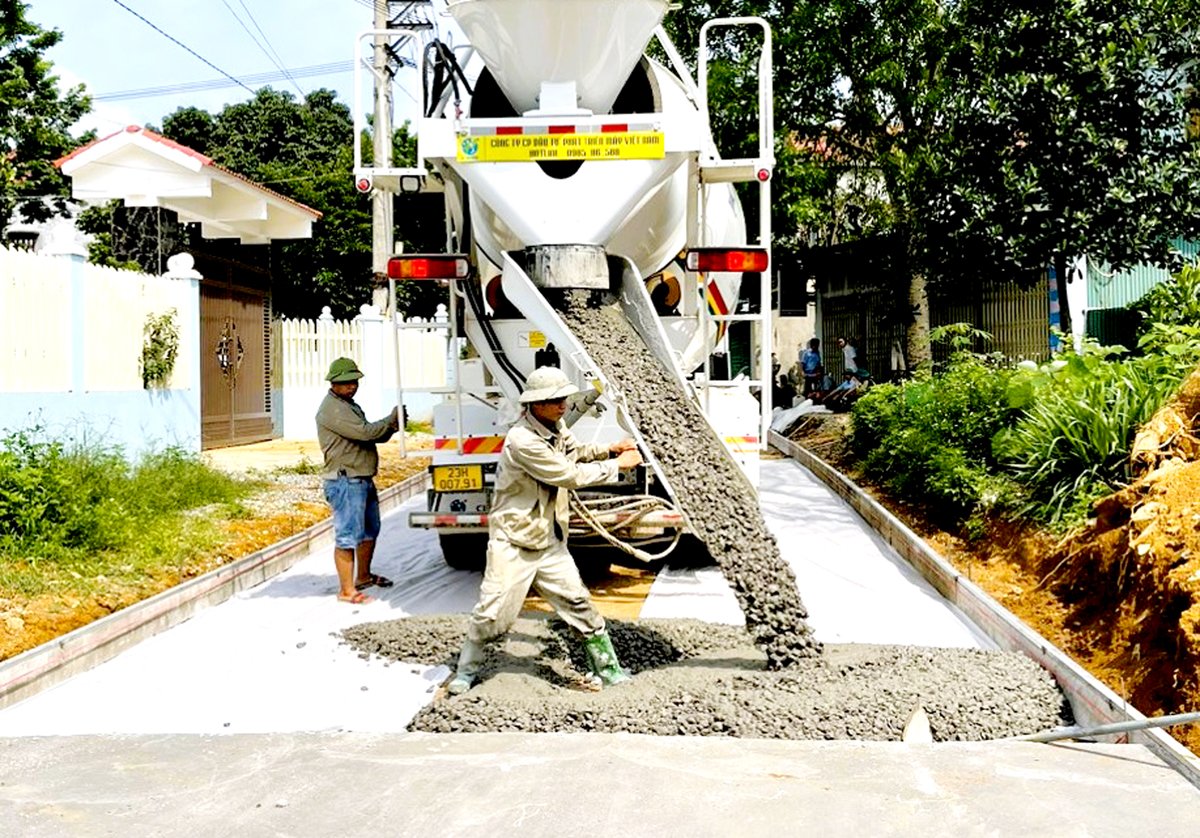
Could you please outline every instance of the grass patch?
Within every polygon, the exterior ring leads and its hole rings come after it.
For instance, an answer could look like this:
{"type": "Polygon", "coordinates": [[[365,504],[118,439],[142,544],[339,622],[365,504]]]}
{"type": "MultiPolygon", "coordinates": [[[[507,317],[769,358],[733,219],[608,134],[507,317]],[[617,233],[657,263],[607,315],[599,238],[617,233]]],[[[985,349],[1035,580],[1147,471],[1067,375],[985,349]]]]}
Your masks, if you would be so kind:
{"type": "Polygon", "coordinates": [[[323,466],[319,463],[312,460],[305,455],[299,462],[274,469],[272,473],[276,475],[297,475],[308,476],[321,474],[323,466]]]}
{"type": "Polygon", "coordinates": [[[89,589],[88,580],[135,580],[173,573],[218,542],[219,531],[212,517],[223,518],[261,484],[227,475],[204,465],[198,457],[175,448],[146,454],[133,463],[126,460],[119,449],[95,445],[69,445],[46,438],[38,428],[0,437],[0,588],[34,596],[65,585],[77,591],[89,589]],[[227,508],[225,515],[187,515],[189,511],[215,505],[227,508]]]}

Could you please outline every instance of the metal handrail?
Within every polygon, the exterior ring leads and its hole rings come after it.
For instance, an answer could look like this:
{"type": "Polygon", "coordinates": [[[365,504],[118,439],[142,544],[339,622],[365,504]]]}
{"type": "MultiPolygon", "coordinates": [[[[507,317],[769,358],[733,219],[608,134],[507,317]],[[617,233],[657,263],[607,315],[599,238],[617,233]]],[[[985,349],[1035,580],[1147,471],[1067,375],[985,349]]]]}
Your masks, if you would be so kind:
{"type": "MultiPolygon", "coordinates": [[[[699,170],[718,164],[721,158],[712,135],[708,98],[708,31],[718,27],[741,26],[758,26],[764,31],[758,67],[759,79],[759,155],[755,167],[759,184],[759,246],[768,251],[768,269],[760,274],[759,315],[738,316],[739,320],[759,320],[759,376],[741,383],[748,389],[757,385],[760,389],[760,409],[759,446],[765,450],[771,421],[771,405],[768,397],[769,389],[774,383],[771,362],[773,352],[771,322],[771,175],[774,164],[773,77],[772,38],[770,24],[758,15],[712,19],[703,24],[700,31],[698,63],[698,96],[704,130],[703,142],[708,143],[708,151],[699,162],[699,170]]],[[[699,309],[701,337],[706,347],[710,324],[731,317],[711,315],[706,304],[702,302],[699,309]]],[[[712,380],[711,353],[705,353],[705,384],[712,380]]],[[[702,215],[706,191],[701,179],[700,188],[702,200],[698,202],[702,215]]],[[[707,411],[709,404],[706,385],[705,406],[707,411]]],[[[705,226],[701,220],[699,231],[702,236],[705,226]]],[[[748,161],[738,160],[737,165],[743,165],[748,161]]]]}

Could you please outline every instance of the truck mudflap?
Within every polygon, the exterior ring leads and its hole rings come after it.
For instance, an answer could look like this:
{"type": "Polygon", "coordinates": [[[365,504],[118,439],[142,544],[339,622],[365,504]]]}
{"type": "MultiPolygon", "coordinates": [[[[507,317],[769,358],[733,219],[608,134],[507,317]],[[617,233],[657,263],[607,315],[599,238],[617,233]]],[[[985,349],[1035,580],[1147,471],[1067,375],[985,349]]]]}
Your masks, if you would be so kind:
{"type": "MultiPolygon", "coordinates": [[[[657,510],[649,512],[621,511],[592,513],[596,521],[612,531],[629,538],[651,538],[669,531],[686,529],[686,521],[681,513],[671,510],[657,510]]],[[[436,530],[440,533],[455,533],[484,532],[488,529],[488,514],[425,512],[411,512],[409,518],[410,527],[436,530]]],[[[573,515],[570,523],[569,536],[583,536],[595,533],[593,528],[579,516],[573,515]]]]}

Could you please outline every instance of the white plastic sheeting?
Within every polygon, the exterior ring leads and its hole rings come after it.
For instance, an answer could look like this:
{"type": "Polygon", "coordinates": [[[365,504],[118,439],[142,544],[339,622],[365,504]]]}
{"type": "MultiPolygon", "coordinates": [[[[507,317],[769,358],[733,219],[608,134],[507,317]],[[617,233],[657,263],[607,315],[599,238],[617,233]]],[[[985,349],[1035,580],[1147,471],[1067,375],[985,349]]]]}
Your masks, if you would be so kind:
{"type": "MultiPolygon", "coordinates": [[[[776,536],[782,557],[792,567],[816,637],[823,642],[896,644],[948,647],[996,648],[953,606],[948,603],[869,528],[854,511],[805,469],[791,460],[762,460],[759,500],[771,532],[776,536]]],[[[695,617],[715,622],[741,624],[743,620],[732,591],[716,568],[696,571],[670,571],[659,574],[642,609],[640,617],[695,617]]]]}
{"type": "Polygon", "coordinates": [[[140,644],[110,661],[0,713],[0,736],[145,733],[243,733],[305,731],[400,732],[448,674],[444,667],[410,666],[363,659],[332,635],[352,625],[416,614],[468,611],[477,598],[480,575],[446,569],[434,535],[405,526],[416,500],[385,518],[372,570],[397,581],[394,588],[369,590],[378,600],[360,607],[337,601],[332,548],[316,551],[277,577],[140,644]]]}
{"type": "MultiPolygon", "coordinates": [[[[369,590],[378,600],[361,607],[338,602],[331,548],[319,549],[279,576],[134,647],[114,659],[0,713],[0,736],[89,734],[192,733],[206,734],[311,731],[400,732],[448,674],[446,669],[362,659],[333,635],[351,625],[415,614],[466,613],[476,602],[481,575],[447,569],[433,533],[407,528],[408,513],[421,503],[416,499],[385,518],[372,570],[397,581],[394,588],[369,590]]],[[[823,641],[988,647],[990,643],[871,532],[862,520],[808,472],[791,460],[763,461],[760,501],[786,561],[793,567],[817,637],[823,641]]],[[[660,573],[642,609],[641,617],[685,617],[735,624],[743,622],[734,595],[717,569],[660,573]]]]}

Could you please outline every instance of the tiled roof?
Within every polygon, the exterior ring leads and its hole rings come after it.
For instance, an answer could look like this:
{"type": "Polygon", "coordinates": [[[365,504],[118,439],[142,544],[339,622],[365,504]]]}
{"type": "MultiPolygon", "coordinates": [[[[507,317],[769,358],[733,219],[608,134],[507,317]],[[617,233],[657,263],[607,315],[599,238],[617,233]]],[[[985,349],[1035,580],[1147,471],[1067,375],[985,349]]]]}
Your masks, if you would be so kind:
{"type": "Polygon", "coordinates": [[[146,138],[197,160],[204,166],[210,167],[239,180],[255,189],[294,206],[310,214],[315,218],[320,218],[322,213],[254,181],[249,178],[216,163],[209,157],[153,131],[138,125],[129,125],[124,129],[114,132],[75,149],[66,155],[54,161],[54,165],[59,168],[68,161],[89,149],[104,143],[123,133],[140,134],[146,138]]]}

